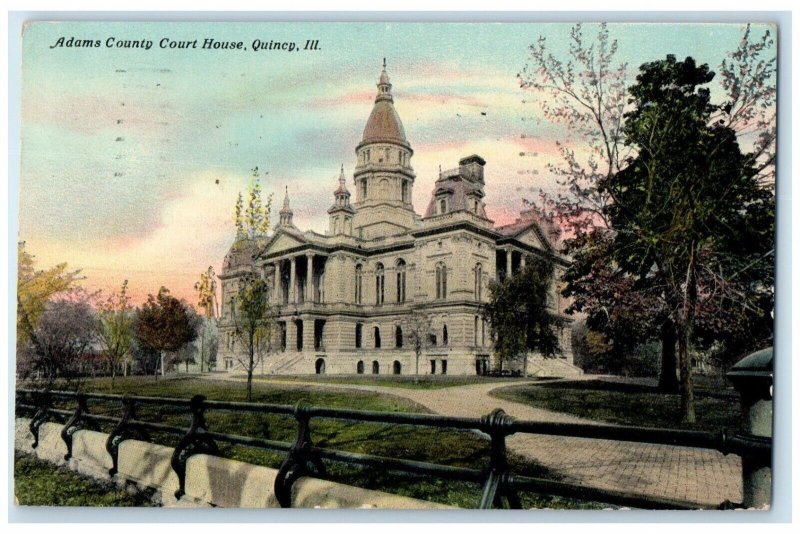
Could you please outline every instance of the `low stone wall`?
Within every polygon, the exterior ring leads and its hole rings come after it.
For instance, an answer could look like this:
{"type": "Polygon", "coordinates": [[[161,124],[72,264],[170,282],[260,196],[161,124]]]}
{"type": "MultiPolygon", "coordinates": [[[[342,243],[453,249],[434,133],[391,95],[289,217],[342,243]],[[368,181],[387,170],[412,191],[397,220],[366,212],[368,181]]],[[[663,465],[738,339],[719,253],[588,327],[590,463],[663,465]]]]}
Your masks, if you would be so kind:
{"type": "MultiPolygon", "coordinates": [[[[242,508],[274,508],[279,506],[273,490],[278,470],[213,456],[201,454],[192,456],[187,460],[186,493],[179,501],[173,496],[179,485],[177,476],[170,466],[173,448],[135,440],[126,440],[120,444],[118,472],[114,479],[120,486],[133,483],[142,488],[153,488],[162,505],[170,507],[206,506],[242,508]]],[[[63,459],[68,450],[60,435],[63,425],[54,423],[44,423],[39,430],[39,446],[32,449],[33,436],[29,430],[30,419],[17,418],[15,432],[15,449],[58,465],[66,465],[74,471],[102,480],[111,480],[108,474],[113,462],[105,447],[108,434],[87,430],[79,430],[73,436],[73,454],[68,462],[63,459]]],[[[303,476],[293,485],[292,506],[298,508],[371,508],[394,509],[446,509],[451,507],[439,504],[303,476]]]]}

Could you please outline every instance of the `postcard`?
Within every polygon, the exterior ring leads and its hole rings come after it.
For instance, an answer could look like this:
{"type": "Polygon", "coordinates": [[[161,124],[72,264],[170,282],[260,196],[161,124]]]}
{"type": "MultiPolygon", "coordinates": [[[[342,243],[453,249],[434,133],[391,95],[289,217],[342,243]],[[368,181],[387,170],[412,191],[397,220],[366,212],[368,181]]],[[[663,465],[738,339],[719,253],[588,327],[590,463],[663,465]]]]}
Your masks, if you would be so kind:
{"type": "Polygon", "coordinates": [[[14,487],[18,506],[415,509],[708,510],[769,509],[772,502],[772,387],[775,284],[777,25],[768,23],[110,22],[25,23],[22,42],[14,487]]]}

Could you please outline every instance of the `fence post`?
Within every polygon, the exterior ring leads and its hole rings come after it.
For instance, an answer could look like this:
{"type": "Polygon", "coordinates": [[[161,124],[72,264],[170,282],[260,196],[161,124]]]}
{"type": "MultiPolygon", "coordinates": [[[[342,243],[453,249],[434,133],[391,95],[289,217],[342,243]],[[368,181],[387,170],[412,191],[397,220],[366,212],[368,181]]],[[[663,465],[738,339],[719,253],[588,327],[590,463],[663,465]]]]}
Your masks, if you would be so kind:
{"type": "MultiPolygon", "coordinates": [[[[772,438],[773,426],[773,400],[772,396],[773,376],[773,348],[768,348],[749,355],[732,367],[727,376],[741,396],[741,430],[743,437],[754,436],[765,438],[772,438]]],[[[743,506],[747,508],[762,508],[770,506],[772,490],[771,461],[770,455],[760,454],[742,454],[743,506]]]]}
{"type": "Polygon", "coordinates": [[[186,468],[189,457],[195,454],[202,454],[219,455],[218,447],[212,438],[206,434],[207,428],[204,415],[205,409],[204,403],[206,399],[204,395],[194,395],[190,401],[191,423],[187,432],[175,447],[171,460],[171,466],[179,481],[179,487],[175,494],[175,498],[179,499],[185,494],[186,468]]]}

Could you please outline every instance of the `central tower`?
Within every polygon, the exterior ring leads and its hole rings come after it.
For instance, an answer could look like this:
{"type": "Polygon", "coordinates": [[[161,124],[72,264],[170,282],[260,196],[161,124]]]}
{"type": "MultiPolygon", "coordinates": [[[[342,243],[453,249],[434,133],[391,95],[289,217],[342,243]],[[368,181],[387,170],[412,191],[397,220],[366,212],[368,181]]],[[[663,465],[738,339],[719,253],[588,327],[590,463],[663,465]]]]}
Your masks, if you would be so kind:
{"type": "Polygon", "coordinates": [[[356,192],[355,214],[353,220],[354,233],[366,239],[403,233],[414,226],[417,218],[412,205],[412,193],[415,174],[410,164],[413,151],[407,140],[403,126],[393,104],[393,96],[384,58],[383,68],[377,86],[378,90],[372,110],[364,130],[362,140],[356,147],[357,163],[354,173],[356,192]]]}

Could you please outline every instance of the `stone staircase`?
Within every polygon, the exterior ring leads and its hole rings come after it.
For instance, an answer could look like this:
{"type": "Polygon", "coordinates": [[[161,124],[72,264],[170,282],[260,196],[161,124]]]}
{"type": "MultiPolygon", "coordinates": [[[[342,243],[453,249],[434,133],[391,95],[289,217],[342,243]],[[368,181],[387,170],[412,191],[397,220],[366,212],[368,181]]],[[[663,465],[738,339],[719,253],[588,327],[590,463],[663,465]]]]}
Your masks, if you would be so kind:
{"type": "Polygon", "coordinates": [[[539,357],[535,358],[530,358],[528,362],[528,376],[535,377],[548,377],[571,378],[578,377],[583,374],[583,370],[564,359],[558,358],[553,358],[547,359],[539,357]]]}

